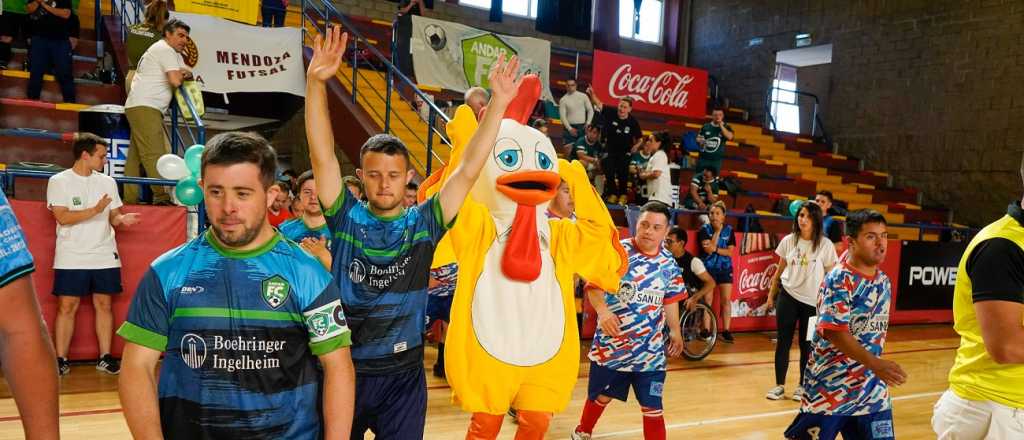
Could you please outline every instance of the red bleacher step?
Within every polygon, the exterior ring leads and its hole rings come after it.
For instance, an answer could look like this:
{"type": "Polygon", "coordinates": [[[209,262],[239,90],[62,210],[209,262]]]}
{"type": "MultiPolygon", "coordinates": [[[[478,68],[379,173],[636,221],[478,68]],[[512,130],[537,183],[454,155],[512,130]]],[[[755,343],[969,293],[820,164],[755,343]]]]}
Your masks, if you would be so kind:
{"type": "Polygon", "coordinates": [[[0,98],[0,127],[7,128],[25,128],[46,130],[58,132],[75,132],[78,128],[78,111],[71,109],[63,109],[67,107],[77,107],[73,105],[59,105],[37,101],[22,100],[7,98],[0,98]]]}
{"type": "MultiPolygon", "coordinates": [[[[96,83],[91,81],[76,80],[76,97],[78,103],[91,105],[102,104],[114,104],[123,105],[125,97],[122,86],[96,83]]],[[[27,98],[28,72],[6,70],[0,73],[0,97],[7,98],[27,98]]],[[[59,85],[52,79],[44,80],[41,97],[42,101],[53,102],[62,102],[62,96],[59,85]]],[[[15,127],[5,126],[9,128],[15,127]]]]}

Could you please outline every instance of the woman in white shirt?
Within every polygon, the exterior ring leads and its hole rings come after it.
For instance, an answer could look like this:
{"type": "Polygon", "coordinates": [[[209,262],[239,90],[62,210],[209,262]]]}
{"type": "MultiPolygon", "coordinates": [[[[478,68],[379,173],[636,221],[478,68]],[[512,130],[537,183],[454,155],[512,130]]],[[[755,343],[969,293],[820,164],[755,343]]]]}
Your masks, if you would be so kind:
{"type": "MultiPolygon", "coordinates": [[[[780,257],[779,265],[773,276],[768,301],[768,308],[777,307],[776,318],[778,337],[775,353],[775,370],[776,386],[767,393],[766,399],[779,400],[784,397],[784,385],[789,363],[789,357],[794,335],[798,337],[800,352],[800,379],[802,384],[804,370],[811,348],[807,338],[809,318],[815,315],[820,286],[825,276],[838,262],[834,244],[822,233],[822,209],[813,202],[803,204],[794,220],[793,232],[782,239],[775,253],[780,257]],[[795,332],[799,322],[800,333],[795,332]]],[[[791,397],[798,402],[804,393],[799,384],[791,397]]]]}

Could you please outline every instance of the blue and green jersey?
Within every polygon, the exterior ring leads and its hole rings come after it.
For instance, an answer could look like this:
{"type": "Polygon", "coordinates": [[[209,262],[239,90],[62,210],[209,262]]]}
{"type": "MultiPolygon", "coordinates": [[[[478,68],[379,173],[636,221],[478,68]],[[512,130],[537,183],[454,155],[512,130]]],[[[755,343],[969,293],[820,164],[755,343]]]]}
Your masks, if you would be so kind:
{"type": "Polygon", "coordinates": [[[297,243],[301,243],[304,238],[326,238],[328,241],[328,246],[330,246],[330,233],[326,224],[320,226],[312,229],[307,226],[300,216],[288,220],[280,224],[278,228],[281,233],[284,237],[297,243]]]}

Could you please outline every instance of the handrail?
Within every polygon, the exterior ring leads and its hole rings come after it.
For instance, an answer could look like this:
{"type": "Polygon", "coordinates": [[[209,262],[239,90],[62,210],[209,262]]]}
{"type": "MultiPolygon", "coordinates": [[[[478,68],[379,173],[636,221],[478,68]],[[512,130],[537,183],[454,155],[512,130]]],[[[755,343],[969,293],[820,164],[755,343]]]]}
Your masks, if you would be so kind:
{"type": "MultiPolygon", "coordinates": [[[[771,99],[774,91],[776,90],[802,96],[810,97],[814,100],[814,104],[812,116],[812,125],[810,133],[811,137],[815,137],[815,133],[819,128],[822,134],[821,136],[825,143],[831,145],[832,141],[826,130],[823,122],[818,111],[820,103],[819,97],[815,94],[803,91],[787,89],[773,85],[768,88],[766,92],[765,121],[765,128],[769,128],[773,131],[777,129],[774,118],[771,114],[771,103],[793,104],[786,102],[771,99]]],[[[795,104],[799,107],[799,103],[795,104]]]]}
{"type": "MultiPolygon", "coordinates": [[[[429,123],[438,115],[447,123],[451,120],[443,111],[402,72],[396,67],[392,60],[385,56],[353,25],[351,21],[330,2],[322,0],[302,0],[302,32],[307,33],[306,20],[312,21],[313,28],[322,35],[335,17],[349,35],[353,47],[352,74],[352,102],[357,103],[359,70],[358,53],[359,44],[362,43],[376,61],[384,66],[387,86],[386,96],[382,97],[385,104],[384,126],[382,130],[386,133],[392,133],[391,111],[393,111],[392,94],[396,80],[404,87],[420,98],[429,109],[428,130],[426,142],[427,154],[425,168],[427,175],[431,172],[433,159],[437,159],[443,166],[444,162],[433,150],[433,135],[434,125],[429,123]],[[314,11],[324,22],[324,30],[319,26],[317,17],[307,14],[307,11],[314,11]]],[[[398,92],[398,97],[413,108],[412,103],[398,92]]],[[[451,148],[450,144],[442,135],[442,141],[451,148]]],[[[416,132],[410,129],[419,140],[423,141],[416,132]]],[[[394,32],[392,32],[392,44],[394,44],[394,32]]],[[[410,126],[401,121],[407,129],[410,126]]],[[[379,91],[373,90],[379,95],[379,91]]]]}
{"type": "MultiPolygon", "coordinates": [[[[141,0],[116,0],[119,4],[115,5],[115,0],[111,0],[111,12],[118,17],[121,28],[120,37],[123,43],[127,37],[127,28],[142,21],[142,17],[144,14],[144,7],[141,0]],[[133,17],[128,17],[128,12],[133,12],[133,17]],[[129,6],[132,7],[130,11],[126,8],[129,6]],[[129,18],[133,19],[129,22],[129,18]]],[[[97,11],[99,11],[99,6],[96,7],[97,11]]],[[[97,4],[102,0],[97,0],[97,4]]],[[[99,18],[96,22],[99,23],[99,18]]]]}
{"type": "MultiPolygon", "coordinates": [[[[196,133],[193,132],[186,118],[182,118],[186,133],[190,136],[193,144],[205,144],[206,140],[206,127],[199,114],[188,93],[180,86],[178,90],[186,104],[186,109],[196,127],[196,133]]],[[[178,154],[177,145],[181,145],[183,154],[186,147],[180,138],[179,131],[179,113],[185,114],[178,106],[177,99],[172,98],[170,109],[171,113],[171,148],[173,153],[178,154]]]]}

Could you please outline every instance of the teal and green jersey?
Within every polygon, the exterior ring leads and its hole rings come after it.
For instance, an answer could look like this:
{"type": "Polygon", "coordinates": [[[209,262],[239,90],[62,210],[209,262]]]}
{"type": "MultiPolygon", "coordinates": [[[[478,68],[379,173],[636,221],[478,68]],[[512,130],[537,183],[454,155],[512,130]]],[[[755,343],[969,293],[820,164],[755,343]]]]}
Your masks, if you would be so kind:
{"type": "MultiPolygon", "coordinates": [[[[704,139],[704,143],[701,147],[698,160],[705,163],[718,164],[723,160],[727,139],[722,133],[722,129],[709,122],[702,126],[699,133],[704,139]]],[[[730,132],[734,131],[728,123],[723,122],[723,124],[730,132]]]]}
{"type": "Polygon", "coordinates": [[[302,219],[301,217],[296,217],[283,222],[277,227],[284,237],[297,243],[301,243],[306,238],[326,238],[328,241],[328,248],[330,248],[330,234],[329,229],[326,224],[320,226],[315,228],[309,228],[302,219]]]}

